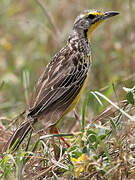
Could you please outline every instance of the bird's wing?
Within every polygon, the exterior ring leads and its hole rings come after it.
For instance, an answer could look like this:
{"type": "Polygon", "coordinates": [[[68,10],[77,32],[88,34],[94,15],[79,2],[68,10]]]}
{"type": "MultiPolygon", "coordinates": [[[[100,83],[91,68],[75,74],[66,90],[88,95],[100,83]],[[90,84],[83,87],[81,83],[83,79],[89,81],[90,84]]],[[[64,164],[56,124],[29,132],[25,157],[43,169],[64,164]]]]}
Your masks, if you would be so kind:
{"type": "MultiPolygon", "coordinates": [[[[81,87],[83,86],[83,82],[85,81],[87,74],[88,69],[87,64],[79,63],[79,61],[82,62],[84,61],[82,54],[78,53],[75,57],[69,56],[69,58],[68,59],[61,59],[60,56],[57,56],[56,59],[51,62],[41,77],[35,89],[30,106],[28,115],[33,116],[38,116],[46,111],[50,106],[51,108],[54,103],[55,105],[56,110],[60,105],[65,106],[65,111],[73,101],[80,91],[81,87]]],[[[65,56],[62,56],[62,58],[65,58],[65,56]]],[[[64,109],[63,111],[64,114],[64,109]]]]}

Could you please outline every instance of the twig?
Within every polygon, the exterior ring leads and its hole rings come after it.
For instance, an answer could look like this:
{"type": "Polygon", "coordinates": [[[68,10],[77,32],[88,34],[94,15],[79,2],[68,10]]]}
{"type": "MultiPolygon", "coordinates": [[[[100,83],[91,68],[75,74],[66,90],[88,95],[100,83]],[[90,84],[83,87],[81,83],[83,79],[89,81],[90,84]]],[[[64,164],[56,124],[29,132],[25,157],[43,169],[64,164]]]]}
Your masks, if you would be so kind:
{"type": "Polygon", "coordinates": [[[57,35],[60,36],[60,32],[55,23],[51,16],[48,12],[44,4],[43,4],[41,0],[37,0],[37,2],[43,11],[45,15],[48,19],[50,23],[54,29],[57,35]]]}
{"type": "Polygon", "coordinates": [[[39,173],[39,174],[33,177],[33,180],[37,180],[37,179],[42,177],[46,175],[47,172],[48,174],[48,170],[49,171],[55,166],[53,165],[49,167],[47,167],[49,168],[40,172],[39,173]]]}

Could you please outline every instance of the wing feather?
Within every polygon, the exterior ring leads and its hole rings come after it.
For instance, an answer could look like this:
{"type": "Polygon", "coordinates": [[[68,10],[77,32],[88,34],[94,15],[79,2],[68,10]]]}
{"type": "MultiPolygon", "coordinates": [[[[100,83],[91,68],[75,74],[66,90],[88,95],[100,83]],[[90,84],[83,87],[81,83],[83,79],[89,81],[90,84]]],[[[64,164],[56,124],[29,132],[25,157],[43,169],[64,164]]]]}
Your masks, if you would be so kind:
{"type": "MultiPolygon", "coordinates": [[[[31,103],[30,106],[28,115],[33,117],[35,116],[39,116],[49,110],[51,106],[55,104],[54,108],[59,109],[62,104],[64,107],[65,111],[68,107],[73,101],[78,94],[81,88],[82,87],[87,75],[88,67],[84,68],[83,69],[83,64],[79,64],[75,66],[72,61],[72,58],[68,58],[68,64],[66,59],[64,62],[63,60],[61,64],[56,62],[47,67],[45,72],[40,79],[40,80],[37,84],[34,94],[32,98],[34,98],[31,103]],[[54,66],[57,66],[58,73],[56,73],[55,69],[57,68],[54,66]],[[53,75],[56,74],[56,76],[53,75]]],[[[81,54],[78,54],[77,59],[82,58],[81,54]]],[[[63,109],[63,114],[64,112],[64,110],[63,109]]]]}

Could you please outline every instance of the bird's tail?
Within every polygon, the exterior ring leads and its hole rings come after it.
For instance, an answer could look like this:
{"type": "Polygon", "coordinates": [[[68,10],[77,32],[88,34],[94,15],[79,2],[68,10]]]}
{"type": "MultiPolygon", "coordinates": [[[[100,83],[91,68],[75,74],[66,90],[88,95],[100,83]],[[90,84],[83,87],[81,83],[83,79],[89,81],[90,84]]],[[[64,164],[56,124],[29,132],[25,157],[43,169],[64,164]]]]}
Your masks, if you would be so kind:
{"type": "Polygon", "coordinates": [[[32,128],[32,123],[30,121],[26,121],[19,126],[19,127],[13,134],[9,140],[7,144],[7,145],[6,149],[8,150],[13,146],[12,152],[18,149],[19,146],[22,142],[28,133],[32,128]]]}

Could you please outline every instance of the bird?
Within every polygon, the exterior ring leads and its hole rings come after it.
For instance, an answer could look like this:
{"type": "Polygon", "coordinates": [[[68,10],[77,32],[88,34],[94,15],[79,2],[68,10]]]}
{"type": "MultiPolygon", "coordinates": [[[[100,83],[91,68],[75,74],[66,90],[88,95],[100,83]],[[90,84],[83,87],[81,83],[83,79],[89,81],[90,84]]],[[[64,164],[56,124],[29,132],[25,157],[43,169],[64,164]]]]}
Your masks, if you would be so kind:
{"type": "Polygon", "coordinates": [[[85,10],[75,19],[72,30],[67,41],[66,45],[51,59],[50,63],[46,66],[33,91],[27,111],[26,116],[24,121],[15,131],[8,141],[8,145],[7,149],[10,149],[13,145],[13,151],[17,150],[20,145],[28,133],[36,122],[42,120],[45,125],[45,131],[50,134],[58,133],[58,127],[59,123],[64,116],[75,108],[87,83],[89,70],[91,65],[91,43],[90,39],[93,32],[99,24],[101,24],[104,20],[119,14],[119,12],[115,11],[110,11],[104,12],[100,10],[85,10]]]}

